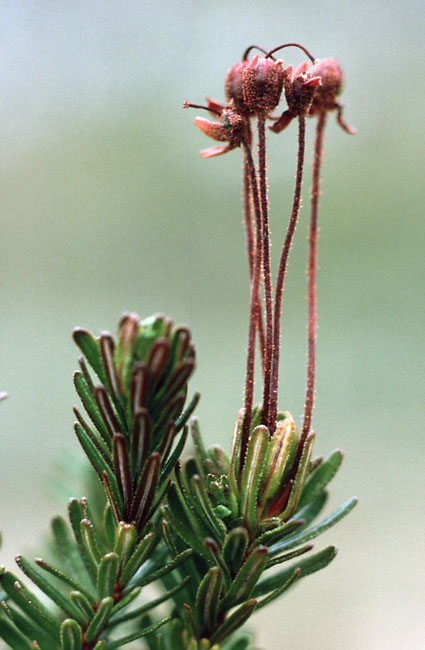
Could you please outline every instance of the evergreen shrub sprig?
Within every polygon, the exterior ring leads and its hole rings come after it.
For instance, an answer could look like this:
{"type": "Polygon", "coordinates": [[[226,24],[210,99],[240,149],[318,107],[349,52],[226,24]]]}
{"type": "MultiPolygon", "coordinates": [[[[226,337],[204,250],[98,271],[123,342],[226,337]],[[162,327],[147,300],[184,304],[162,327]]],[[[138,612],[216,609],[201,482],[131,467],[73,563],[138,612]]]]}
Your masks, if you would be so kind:
{"type": "Polygon", "coordinates": [[[32,562],[20,555],[15,560],[34,586],[30,587],[10,571],[0,567],[0,636],[11,650],[113,650],[128,644],[153,650],[253,650],[251,636],[238,631],[251,615],[291,589],[300,579],[327,566],[336,556],[334,545],[312,552],[311,541],[343,518],[354,506],[357,499],[350,499],[331,514],[317,521],[326,503],[329,484],[342,464],[342,451],[333,451],[326,460],[312,457],[315,434],[312,428],[315,385],[316,289],[318,210],[324,131],[328,113],[335,110],[338,124],[348,133],[355,132],[343,119],[338,97],[343,77],[336,59],[317,60],[302,46],[290,42],[268,51],[252,45],[225,76],[226,105],[209,99],[205,107],[185,102],[185,107],[206,108],[217,121],[197,117],[194,124],[206,135],[222,143],[200,153],[206,159],[240,148],[243,156],[243,207],[250,282],[247,357],[244,402],[236,421],[229,453],[217,445],[206,449],[197,419],[191,417],[200,397],[197,393],[187,399],[188,383],[195,366],[195,354],[189,330],[160,315],[140,321],[136,314],[125,314],[119,323],[117,338],[104,331],[97,337],[82,328],[74,329],[74,340],[82,354],[73,380],[83,408],[75,408],[75,433],[105,492],[104,515],[91,509],[86,497],[69,500],[67,521],[58,515],[50,524],[55,556],[52,562],[38,558],[32,562]],[[316,118],[307,269],[308,355],[304,419],[299,428],[289,412],[278,409],[282,299],[288,259],[299,215],[304,163],[306,118],[316,118]],[[278,135],[295,119],[298,123],[298,149],[293,200],[274,284],[271,271],[269,205],[266,175],[266,125],[278,135]],[[302,63],[295,71],[273,55],[288,46],[300,47],[311,61],[302,63]],[[256,349],[261,362],[263,403],[253,405],[256,349]],[[183,450],[190,429],[195,453],[185,457],[183,450]],[[287,106],[279,116],[274,116],[284,91],[287,106]],[[169,614],[159,615],[156,608],[163,604],[169,614]],[[145,587],[154,584],[157,596],[145,587]],[[252,48],[261,52],[249,59],[252,48]],[[258,160],[252,152],[257,141],[258,160]]]}

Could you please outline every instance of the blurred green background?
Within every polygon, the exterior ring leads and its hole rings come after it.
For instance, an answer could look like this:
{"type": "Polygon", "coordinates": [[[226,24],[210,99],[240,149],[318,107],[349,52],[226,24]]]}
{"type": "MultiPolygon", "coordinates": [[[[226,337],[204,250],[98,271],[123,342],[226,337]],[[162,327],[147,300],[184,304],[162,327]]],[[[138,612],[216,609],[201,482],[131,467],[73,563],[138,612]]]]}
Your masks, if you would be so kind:
{"type": "MultiPolygon", "coordinates": [[[[199,364],[192,386],[203,393],[198,412],[206,439],[228,447],[234,420],[242,403],[247,325],[248,287],[241,219],[240,151],[214,160],[201,160],[197,151],[212,144],[191,124],[196,113],[180,110],[184,99],[202,104],[206,95],[222,100],[224,74],[251,42],[269,48],[289,40],[302,42],[318,57],[337,56],[346,73],[345,118],[359,129],[356,137],[347,136],[330,119],[327,131],[320,217],[318,378],[314,424],[318,436],[316,453],[342,447],[347,457],[334,486],[330,508],[356,493],[361,502],[349,518],[316,542],[316,549],[335,542],[340,554],[328,569],[304,580],[291,594],[254,619],[259,647],[269,650],[379,650],[424,648],[424,367],[425,191],[424,187],[425,137],[424,132],[425,66],[422,51],[425,12],[422,1],[220,2],[60,2],[1,2],[0,88],[1,298],[0,388],[11,394],[1,406],[0,522],[4,543],[0,559],[11,567],[16,552],[37,546],[53,513],[65,511],[65,503],[52,497],[52,478],[63,476],[72,483],[72,457],[81,455],[72,431],[74,395],[71,377],[78,355],[70,336],[74,325],[114,331],[122,310],[133,310],[144,316],[160,311],[192,326],[199,364]]],[[[308,185],[306,181],[303,211],[290,264],[283,319],[284,335],[280,405],[300,420],[303,405],[305,364],[305,274],[308,185]]],[[[296,125],[269,140],[269,175],[274,262],[286,227],[295,169],[296,125]]],[[[302,60],[297,50],[286,50],[284,58],[295,65],[302,60]]],[[[311,170],[311,127],[305,179],[311,170]]]]}

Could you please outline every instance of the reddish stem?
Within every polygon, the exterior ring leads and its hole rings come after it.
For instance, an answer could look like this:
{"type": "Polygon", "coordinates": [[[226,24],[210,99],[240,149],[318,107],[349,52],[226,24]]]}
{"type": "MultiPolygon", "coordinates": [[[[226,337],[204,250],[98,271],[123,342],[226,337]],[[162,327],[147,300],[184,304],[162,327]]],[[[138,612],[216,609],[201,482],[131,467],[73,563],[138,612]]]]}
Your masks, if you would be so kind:
{"type": "MultiPolygon", "coordinates": [[[[246,241],[249,275],[250,281],[252,277],[255,253],[254,248],[254,238],[252,226],[251,201],[251,193],[249,164],[245,156],[244,158],[244,179],[243,192],[244,218],[246,241]]],[[[257,322],[258,333],[260,353],[263,373],[264,373],[265,339],[261,305],[261,298],[258,296],[257,314],[256,318],[257,322]]]]}
{"type": "Polygon", "coordinates": [[[280,346],[281,312],[284,286],[288,258],[299,214],[300,206],[303,172],[305,149],[305,117],[301,116],[299,120],[298,143],[297,166],[293,199],[291,214],[280,258],[276,281],[274,313],[273,348],[272,371],[272,378],[270,398],[270,421],[274,430],[277,413],[279,370],[280,346]]]}
{"type": "Polygon", "coordinates": [[[314,403],[316,325],[317,316],[316,311],[316,275],[317,263],[316,259],[320,184],[320,175],[323,151],[323,139],[326,120],[326,114],[323,110],[318,116],[316,128],[312,177],[309,240],[308,277],[307,304],[308,310],[308,356],[305,403],[304,408],[304,419],[300,447],[301,448],[310,430],[314,403]]]}
{"type": "Polygon", "coordinates": [[[244,417],[242,427],[240,459],[240,467],[242,471],[249,439],[254,387],[255,338],[256,334],[257,315],[259,303],[259,291],[261,275],[262,259],[262,247],[261,243],[262,221],[262,216],[260,204],[256,172],[250,148],[246,142],[243,142],[246,163],[248,168],[253,199],[256,225],[255,251],[251,281],[248,343],[244,403],[244,417]]]}
{"type": "Polygon", "coordinates": [[[266,324],[266,339],[264,373],[263,406],[262,423],[269,428],[270,422],[270,399],[271,371],[273,347],[273,315],[271,270],[270,259],[270,240],[268,210],[267,182],[266,177],[266,149],[265,126],[265,115],[261,113],[258,117],[258,141],[259,151],[258,155],[259,165],[259,179],[262,221],[262,239],[264,280],[265,302],[266,324]]]}

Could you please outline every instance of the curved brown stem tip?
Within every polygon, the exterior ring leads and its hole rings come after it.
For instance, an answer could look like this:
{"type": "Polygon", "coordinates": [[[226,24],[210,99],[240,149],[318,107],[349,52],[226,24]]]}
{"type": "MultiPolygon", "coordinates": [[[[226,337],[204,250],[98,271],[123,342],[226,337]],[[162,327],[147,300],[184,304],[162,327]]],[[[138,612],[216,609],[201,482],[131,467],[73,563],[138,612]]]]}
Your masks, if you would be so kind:
{"type": "MultiPolygon", "coordinates": [[[[267,50],[259,46],[255,45],[250,45],[245,51],[242,57],[242,61],[246,61],[250,52],[252,49],[256,49],[263,53],[264,55],[271,56],[270,54],[267,54],[267,50]]],[[[273,58],[275,57],[270,57],[273,58]]]]}
{"type": "Polygon", "coordinates": [[[287,47],[296,47],[300,49],[306,54],[313,64],[317,61],[316,60],[310,52],[303,46],[297,43],[290,42],[292,43],[286,43],[282,45],[276,47],[271,50],[266,54],[266,58],[270,57],[275,53],[278,51],[287,47]]]}

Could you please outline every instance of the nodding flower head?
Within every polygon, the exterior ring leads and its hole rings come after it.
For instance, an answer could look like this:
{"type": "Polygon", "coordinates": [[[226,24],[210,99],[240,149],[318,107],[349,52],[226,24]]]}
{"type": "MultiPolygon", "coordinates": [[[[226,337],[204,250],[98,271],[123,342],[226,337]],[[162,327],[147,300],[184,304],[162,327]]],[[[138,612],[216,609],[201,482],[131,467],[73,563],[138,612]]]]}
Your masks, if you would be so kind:
{"type": "Polygon", "coordinates": [[[233,99],[237,111],[245,115],[249,115],[251,112],[245,102],[243,92],[243,71],[249,63],[246,59],[233,65],[227,72],[225,78],[225,92],[228,103],[233,99]]]}
{"type": "Polygon", "coordinates": [[[312,68],[311,73],[321,78],[321,85],[316,94],[312,106],[311,113],[318,112],[322,110],[331,110],[335,108],[336,97],[342,91],[343,77],[343,73],[336,59],[332,58],[326,58],[316,62],[312,68]]]}
{"type": "Polygon", "coordinates": [[[315,94],[309,111],[309,115],[315,115],[329,111],[337,110],[337,121],[343,130],[349,133],[356,133],[356,130],[345,122],[342,117],[342,107],[337,100],[337,96],[341,93],[343,85],[343,73],[337,60],[333,58],[327,58],[316,61],[311,70],[312,74],[321,78],[321,84],[315,94]]]}
{"type": "Polygon", "coordinates": [[[244,101],[249,111],[256,114],[262,114],[267,113],[274,109],[279,102],[283,86],[283,61],[279,60],[275,61],[270,59],[264,58],[257,54],[253,59],[247,62],[242,71],[242,88],[244,101]]]}
{"type": "Polygon", "coordinates": [[[232,99],[226,108],[222,110],[219,123],[198,117],[194,119],[195,126],[209,137],[215,140],[229,143],[225,146],[217,146],[201,151],[200,155],[205,158],[214,157],[225,153],[239,146],[242,142],[247,124],[245,119],[236,111],[235,103],[232,99]]]}
{"type": "Polygon", "coordinates": [[[303,62],[296,70],[294,75],[292,65],[288,66],[283,72],[285,96],[287,102],[288,108],[282,115],[270,128],[273,132],[278,133],[288,126],[289,123],[296,117],[301,117],[306,115],[315,95],[316,89],[321,86],[321,80],[320,76],[315,76],[310,72],[308,72],[308,62],[303,62]]]}

